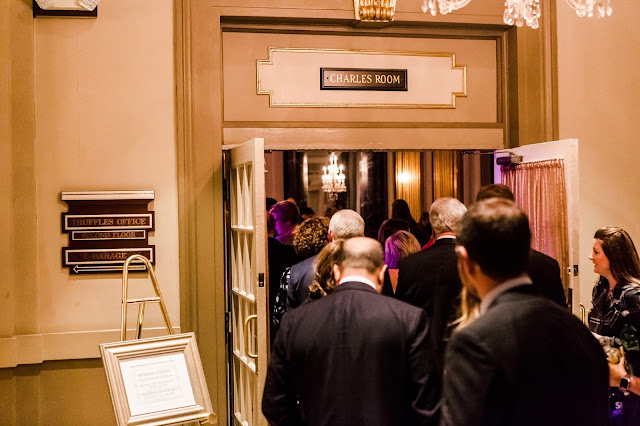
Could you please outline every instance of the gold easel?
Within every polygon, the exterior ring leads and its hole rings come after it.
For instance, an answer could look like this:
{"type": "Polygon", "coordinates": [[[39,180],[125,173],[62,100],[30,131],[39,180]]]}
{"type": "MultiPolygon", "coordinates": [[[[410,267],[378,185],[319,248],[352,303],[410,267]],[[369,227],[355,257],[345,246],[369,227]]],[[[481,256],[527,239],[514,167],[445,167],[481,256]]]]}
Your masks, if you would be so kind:
{"type": "Polygon", "coordinates": [[[139,303],[137,326],[135,339],[140,339],[141,335],[145,306],[147,302],[159,303],[167,330],[169,334],[173,334],[173,331],[167,310],[161,292],[159,288],[154,270],[149,259],[139,254],[135,254],[127,258],[124,264],[123,269],[122,295],[121,318],[121,341],[126,341],[127,305],[135,303],[139,303]],[[132,299],[128,299],[128,278],[129,266],[133,260],[139,260],[143,262],[149,272],[155,292],[156,297],[151,297],[132,299]]]}
{"type": "MultiPolygon", "coordinates": [[[[137,326],[135,340],[140,339],[142,330],[142,325],[144,316],[145,304],[149,302],[159,303],[168,334],[174,334],[167,310],[157,280],[154,270],[149,259],[141,255],[136,254],[127,258],[123,266],[122,298],[121,317],[121,341],[126,341],[127,304],[139,303],[137,326]],[[156,296],[143,298],[128,299],[128,274],[130,264],[136,260],[142,261],[149,272],[156,296]]],[[[197,420],[200,425],[217,423],[217,417],[215,413],[211,412],[208,419],[204,420],[197,420]]]]}

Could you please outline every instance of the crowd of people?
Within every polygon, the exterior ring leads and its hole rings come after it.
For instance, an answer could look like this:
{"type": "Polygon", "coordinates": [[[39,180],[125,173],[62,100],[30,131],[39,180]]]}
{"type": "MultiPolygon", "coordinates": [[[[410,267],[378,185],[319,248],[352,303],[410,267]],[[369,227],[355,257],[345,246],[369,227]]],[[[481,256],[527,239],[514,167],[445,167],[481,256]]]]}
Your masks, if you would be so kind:
{"type": "Polygon", "coordinates": [[[340,209],[329,217],[316,217],[312,210],[303,221],[294,200],[268,202],[269,268],[272,350],[263,394],[262,411],[272,425],[640,425],[640,346],[637,333],[640,328],[640,260],[630,236],[621,228],[605,227],[595,233],[590,259],[599,278],[593,290],[593,308],[588,315],[588,327],[569,312],[557,260],[532,249],[528,217],[516,206],[513,192],[504,185],[491,184],[481,188],[474,203],[467,208],[459,200],[447,197],[436,200],[418,222],[414,221],[404,199],[393,202],[392,215],[379,229],[377,240],[364,237],[364,220],[354,210],[340,209]],[[622,346],[622,359],[607,359],[604,347],[622,346]]]}

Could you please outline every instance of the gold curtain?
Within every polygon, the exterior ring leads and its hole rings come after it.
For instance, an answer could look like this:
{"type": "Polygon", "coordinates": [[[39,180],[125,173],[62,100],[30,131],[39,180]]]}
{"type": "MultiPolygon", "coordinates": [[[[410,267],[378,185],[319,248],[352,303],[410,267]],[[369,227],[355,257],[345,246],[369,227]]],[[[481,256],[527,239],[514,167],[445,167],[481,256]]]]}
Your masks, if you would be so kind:
{"type": "Polygon", "coordinates": [[[451,197],[459,199],[460,193],[459,177],[460,159],[457,151],[444,150],[442,151],[434,151],[432,155],[433,171],[433,200],[443,197],[451,197]]]}
{"type": "Polygon", "coordinates": [[[414,219],[418,221],[421,215],[421,180],[421,161],[420,152],[404,151],[406,152],[396,152],[395,159],[395,171],[396,199],[404,199],[407,203],[414,219]]]}
{"type": "Polygon", "coordinates": [[[528,216],[532,233],[532,247],[537,250],[550,256],[559,262],[563,284],[566,290],[568,283],[566,271],[569,264],[569,255],[566,194],[565,176],[563,160],[559,159],[525,163],[514,166],[502,168],[502,183],[511,188],[516,198],[516,202],[528,216]]]}

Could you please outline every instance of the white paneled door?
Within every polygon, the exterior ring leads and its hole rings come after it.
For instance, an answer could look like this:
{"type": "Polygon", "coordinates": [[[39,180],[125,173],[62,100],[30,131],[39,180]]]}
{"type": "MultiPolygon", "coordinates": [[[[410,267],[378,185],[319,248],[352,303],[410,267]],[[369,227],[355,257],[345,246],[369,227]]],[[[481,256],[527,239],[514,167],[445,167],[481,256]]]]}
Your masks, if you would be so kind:
{"type": "Polygon", "coordinates": [[[266,221],[264,179],[264,139],[254,139],[230,149],[229,192],[230,204],[229,208],[228,275],[227,291],[229,296],[230,326],[230,384],[232,388],[231,411],[233,425],[254,426],[268,424],[261,411],[261,401],[267,364],[268,348],[268,298],[266,278],[266,221]]]}

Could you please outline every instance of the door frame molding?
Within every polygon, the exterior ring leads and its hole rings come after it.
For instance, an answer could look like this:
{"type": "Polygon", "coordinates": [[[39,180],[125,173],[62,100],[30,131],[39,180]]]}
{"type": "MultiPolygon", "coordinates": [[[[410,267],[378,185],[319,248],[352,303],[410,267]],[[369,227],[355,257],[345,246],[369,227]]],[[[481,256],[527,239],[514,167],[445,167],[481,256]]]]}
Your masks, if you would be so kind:
{"type": "MultiPolygon", "coordinates": [[[[319,4],[305,4],[303,9],[298,0],[256,1],[240,4],[223,0],[174,0],[174,42],[175,56],[178,207],[180,258],[180,310],[182,331],[195,331],[212,402],[219,419],[227,419],[227,357],[225,345],[224,240],[222,147],[226,132],[243,132],[245,123],[223,123],[222,40],[223,25],[239,27],[267,22],[271,25],[290,26],[309,32],[340,28],[343,32],[351,34],[369,32],[391,36],[423,31],[425,27],[448,34],[458,31],[504,31],[506,35],[498,53],[504,58],[498,74],[505,77],[498,83],[506,97],[508,125],[504,127],[506,145],[513,146],[543,140],[552,140],[557,133],[557,89],[555,68],[555,22],[550,0],[543,0],[547,25],[542,24],[537,33],[527,29],[506,28],[501,21],[501,15],[483,16],[461,13],[433,18],[420,12],[398,10],[394,25],[376,30],[368,30],[355,20],[352,5],[345,0],[328,0],[319,4]],[[521,92],[526,87],[543,87],[544,90],[521,92]],[[534,61],[540,66],[526,67],[534,61]],[[506,91],[509,86],[518,90],[506,91]]],[[[438,129],[416,126],[408,129],[415,132],[431,132],[438,129]]],[[[331,126],[320,129],[325,132],[355,130],[331,126]]],[[[283,134],[292,131],[282,127],[283,134]]],[[[357,145],[361,149],[367,149],[367,145],[357,145]]],[[[263,136],[255,133],[250,138],[263,136]]]]}

